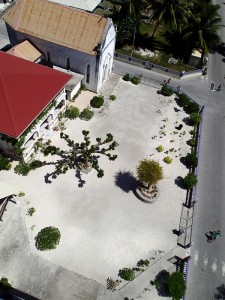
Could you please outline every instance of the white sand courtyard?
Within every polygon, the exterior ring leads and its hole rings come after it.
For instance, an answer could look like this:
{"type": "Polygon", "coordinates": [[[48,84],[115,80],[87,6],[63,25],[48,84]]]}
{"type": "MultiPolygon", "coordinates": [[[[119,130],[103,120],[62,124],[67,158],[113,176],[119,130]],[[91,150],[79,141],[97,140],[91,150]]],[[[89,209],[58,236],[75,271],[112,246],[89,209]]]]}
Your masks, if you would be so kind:
{"type": "MultiPolygon", "coordinates": [[[[79,181],[74,170],[69,170],[65,175],[61,175],[47,184],[43,176],[54,171],[54,166],[49,165],[32,172],[26,177],[15,174],[13,170],[1,172],[1,180],[21,188],[26,196],[20,198],[23,206],[30,246],[32,253],[84,276],[102,283],[109,277],[117,279],[119,269],[127,267],[135,267],[138,260],[148,258],[150,251],[159,250],[167,252],[174,248],[177,242],[177,236],[173,234],[172,229],[178,229],[182,204],[185,200],[186,192],[175,184],[175,179],[179,176],[184,177],[188,172],[187,168],[180,162],[180,158],[190,152],[190,148],[186,143],[191,137],[189,132],[192,128],[182,121],[187,115],[174,101],[175,96],[165,97],[157,93],[157,89],[141,84],[136,86],[120,79],[113,92],[117,97],[116,101],[112,101],[102,117],[98,114],[89,121],[78,120],[67,120],[65,133],[69,135],[71,139],[81,141],[82,137],[81,130],[90,130],[90,137],[94,141],[96,137],[105,137],[107,133],[112,133],[119,145],[114,152],[119,156],[115,161],[109,161],[104,157],[100,158],[99,163],[106,175],[102,178],[97,178],[95,170],[87,175],[82,175],[82,179],[86,181],[83,187],[79,187],[79,181]],[[158,160],[163,168],[164,179],[158,183],[160,195],[154,204],[148,204],[141,201],[132,193],[132,181],[126,172],[130,172],[135,176],[136,168],[139,161],[144,158],[158,160]],[[48,226],[54,226],[60,229],[61,239],[59,246],[54,250],[40,252],[35,247],[35,237],[40,230],[48,226]],[[163,158],[168,155],[174,160],[168,165],[163,162],[163,158]],[[29,207],[34,207],[36,211],[31,217],[26,214],[29,207]],[[160,145],[164,146],[164,151],[160,153],[155,148],[160,145]],[[182,130],[178,131],[174,128],[179,124],[183,124],[182,130]],[[116,174],[121,174],[116,183],[116,174]],[[163,153],[168,150],[168,154],[163,153]]],[[[59,138],[59,132],[55,132],[51,139],[53,145],[66,148],[65,142],[59,138]]],[[[53,157],[43,158],[49,161],[56,159],[53,157]]]]}

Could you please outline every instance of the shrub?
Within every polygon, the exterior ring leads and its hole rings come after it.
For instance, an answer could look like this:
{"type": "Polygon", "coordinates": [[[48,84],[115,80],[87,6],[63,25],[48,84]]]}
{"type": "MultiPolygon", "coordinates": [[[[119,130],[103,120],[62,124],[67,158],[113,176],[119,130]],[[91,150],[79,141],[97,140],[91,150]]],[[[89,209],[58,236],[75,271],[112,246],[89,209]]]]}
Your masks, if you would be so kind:
{"type": "Polygon", "coordinates": [[[35,238],[36,242],[35,245],[38,250],[42,251],[54,249],[56,248],[60,241],[61,234],[60,233],[59,229],[54,227],[47,227],[45,228],[44,228],[39,232],[35,238]]]}
{"type": "Polygon", "coordinates": [[[142,259],[138,261],[137,266],[139,267],[146,266],[146,268],[149,264],[149,260],[145,259],[147,260],[142,260],[142,259]]]}
{"type": "Polygon", "coordinates": [[[199,111],[199,105],[197,103],[193,102],[189,101],[191,102],[186,106],[186,112],[190,114],[193,113],[198,113],[199,111]]]}
{"type": "Polygon", "coordinates": [[[198,125],[200,123],[201,119],[201,115],[197,113],[191,113],[189,118],[191,125],[198,125]]]}
{"type": "Polygon", "coordinates": [[[170,87],[164,85],[164,87],[163,85],[161,91],[162,95],[166,96],[170,96],[173,95],[173,89],[170,87]]]}
{"type": "Polygon", "coordinates": [[[70,119],[75,119],[79,116],[79,112],[80,113],[78,108],[76,107],[71,106],[67,107],[67,108],[65,112],[65,117],[69,118],[70,119]]]}
{"type": "Polygon", "coordinates": [[[188,167],[195,167],[193,168],[197,167],[198,162],[198,158],[195,153],[188,153],[185,159],[186,163],[188,167]]]}
{"type": "Polygon", "coordinates": [[[134,280],[135,276],[135,274],[134,270],[128,268],[124,268],[124,269],[119,270],[119,272],[118,276],[125,280],[129,281],[134,280]]]}
{"type": "Polygon", "coordinates": [[[107,281],[107,289],[110,289],[112,291],[116,291],[116,290],[119,285],[121,281],[122,280],[113,280],[113,279],[109,277],[106,281],[107,281]]]}
{"type": "Polygon", "coordinates": [[[191,139],[187,141],[187,144],[192,147],[196,147],[197,144],[195,139],[191,139]]]}
{"type": "Polygon", "coordinates": [[[184,107],[184,106],[189,104],[190,102],[189,97],[184,94],[178,94],[178,99],[179,97],[178,101],[178,105],[182,107],[184,107]]]}
{"type": "Polygon", "coordinates": [[[186,190],[193,188],[197,183],[197,178],[195,174],[191,173],[189,173],[189,174],[185,176],[184,181],[184,185],[185,189],[188,189],[186,190]]]}
{"type": "Polygon", "coordinates": [[[21,191],[18,193],[18,197],[22,197],[25,196],[25,193],[21,191]]]}
{"type": "Polygon", "coordinates": [[[3,170],[10,170],[11,168],[11,164],[9,158],[5,157],[4,155],[0,154],[0,171],[3,170]]]}
{"type": "Polygon", "coordinates": [[[121,78],[125,81],[130,81],[131,79],[130,75],[128,74],[125,75],[121,78]]]}
{"type": "Polygon", "coordinates": [[[157,161],[144,159],[143,160],[139,162],[139,164],[137,168],[137,175],[139,180],[144,183],[148,184],[148,188],[151,186],[149,185],[155,184],[160,180],[163,178],[162,168],[157,161]]]}
{"type": "Polygon", "coordinates": [[[103,105],[104,101],[104,97],[102,96],[94,96],[90,102],[90,105],[94,108],[99,108],[103,105]]]}
{"type": "Polygon", "coordinates": [[[43,162],[42,162],[39,160],[35,160],[30,163],[30,167],[33,171],[34,170],[42,166],[43,166],[43,162]]]}
{"type": "Polygon", "coordinates": [[[36,211],[35,208],[31,207],[33,208],[29,208],[27,211],[27,214],[30,216],[32,216],[35,212],[36,211]]]}
{"type": "Polygon", "coordinates": [[[165,148],[161,145],[160,144],[157,148],[156,146],[156,149],[158,152],[162,152],[164,149],[165,148]]]}
{"type": "Polygon", "coordinates": [[[171,164],[172,162],[172,158],[168,156],[164,157],[163,161],[168,164],[171,164]]]}
{"type": "Polygon", "coordinates": [[[116,101],[116,96],[114,95],[110,95],[110,100],[114,101],[115,99],[116,101]]]}
{"type": "Polygon", "coordinates": [[[130,81],[134,84],[136,85],[140,84],[140,79],[137,77],[132,77],[130,81]]]}
{"type": "Polygon", "coordinates": [[[175,272],[171,274],[168,280],[168,287],[170,295],[171,296],[173,300],[178,300],[182,299],[185,293],[186,289],[184,276],[182,273],[178,272],[175,272]]]}
{"type": "Polygon", "coordinates": [[[87,108],[84,108],[80,114],[80,115],[79,117],[84,120],[88,121],[89,120],[94,116],[94,112],[87,108]]]}
{"type": "Polygon", "coordinates": [[[1,287],[6,290],[10,289],[11,287],[12,289],[12,284],[10,283],[9,282],[7,278],[3,277],[0,279],[0,287],[1,287]]]}
{"type": "Polygon", "coordinates": [[[32,169],[29,164],[23,163],[24,162],[19,162],[19,164],[14,168],[14,172],[17,174],[24,176],[27,176],[32,169]]]}

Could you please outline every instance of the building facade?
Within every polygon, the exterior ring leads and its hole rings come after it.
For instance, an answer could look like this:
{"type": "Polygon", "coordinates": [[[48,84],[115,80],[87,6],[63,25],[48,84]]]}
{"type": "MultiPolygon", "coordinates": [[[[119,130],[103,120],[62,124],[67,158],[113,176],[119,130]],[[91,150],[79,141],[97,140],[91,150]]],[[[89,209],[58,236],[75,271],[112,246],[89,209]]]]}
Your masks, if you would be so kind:
{"type": "Polygon", "coordinates": [[[19,0],[6,14],[4,17],[11,45],[13,46],[26,40],[32,44],[43,54],[48,65],[54,65],[84,75],[83,84],[89,89],[98,92],[104,82],[109,76],[112,71],[116,37],[116,31],[111,19],[107,19],[100,16],[44,0],[19,0]]]}

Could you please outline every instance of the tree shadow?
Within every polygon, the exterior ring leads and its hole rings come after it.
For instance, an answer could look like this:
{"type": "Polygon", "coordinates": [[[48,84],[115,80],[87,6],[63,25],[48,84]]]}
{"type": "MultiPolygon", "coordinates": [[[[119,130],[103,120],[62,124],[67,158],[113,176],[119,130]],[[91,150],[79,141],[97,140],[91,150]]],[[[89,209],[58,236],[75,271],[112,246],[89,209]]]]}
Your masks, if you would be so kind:
{"type": "Polygon", "coordinates": [[[168,271],[164,270],[162,270],[156,275],[154,283],[159,296],[166,297],[170,296],[169,295],[168,284],[167,284],[170,274],[168,271]]]}
{"type": "Polygon", "coordinates": [[[185,166],[188,168],[186,161],[186,157],[180,157],[180,162],[185,166]]]}
{"type": "Polygon", "coordinates": [[[182,120],[186,125],[191,126],[192,126],[191,121],[190,123],[190,118],[188,117],[183,118],[182,120]]]}
{"type": "Polygon", "coordinates": [[[178,236],[179,236],[180,232],[179,230],[175,229],[172,230],[173,234],[174,234],[178,236]]]}
{"type": "Polygon", "coordinates": [[[122,189],[124,192],[129,193],[130,191],[134,191],[137,187],[138,186],[138,182],[136,178],[133,176],[132,172],[128,171],[120,171],[114,175],[114,179],[115,185],[122,189]]]}
{"type": "Polygon", "coordinates": [[[220,300],[224,300],[225,298],[225,285],[223,284],[220,285],[220,286],[216,288],[216,291],[214,295],[214,299],[220,300]]]}
{"type": "Polygon", "coordinates": [[[175,180],[175,184],[179,187],[183,189],[185,189],[184,186],[184,181],[182,177],[180,176],[178,176],[175,180]]]}

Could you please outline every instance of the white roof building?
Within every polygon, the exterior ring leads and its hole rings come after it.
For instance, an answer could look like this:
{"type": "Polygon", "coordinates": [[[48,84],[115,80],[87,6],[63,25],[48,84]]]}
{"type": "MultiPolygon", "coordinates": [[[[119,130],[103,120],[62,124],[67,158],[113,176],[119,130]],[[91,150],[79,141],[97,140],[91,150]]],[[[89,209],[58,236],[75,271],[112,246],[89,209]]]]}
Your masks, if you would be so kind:
{"type": "Polygon", "coordinates": [[[49,1],[61,4],[72,7],[76,8],[90,12],[91,12],[100,4],[102,0],[49,0],[49,1]]]}

